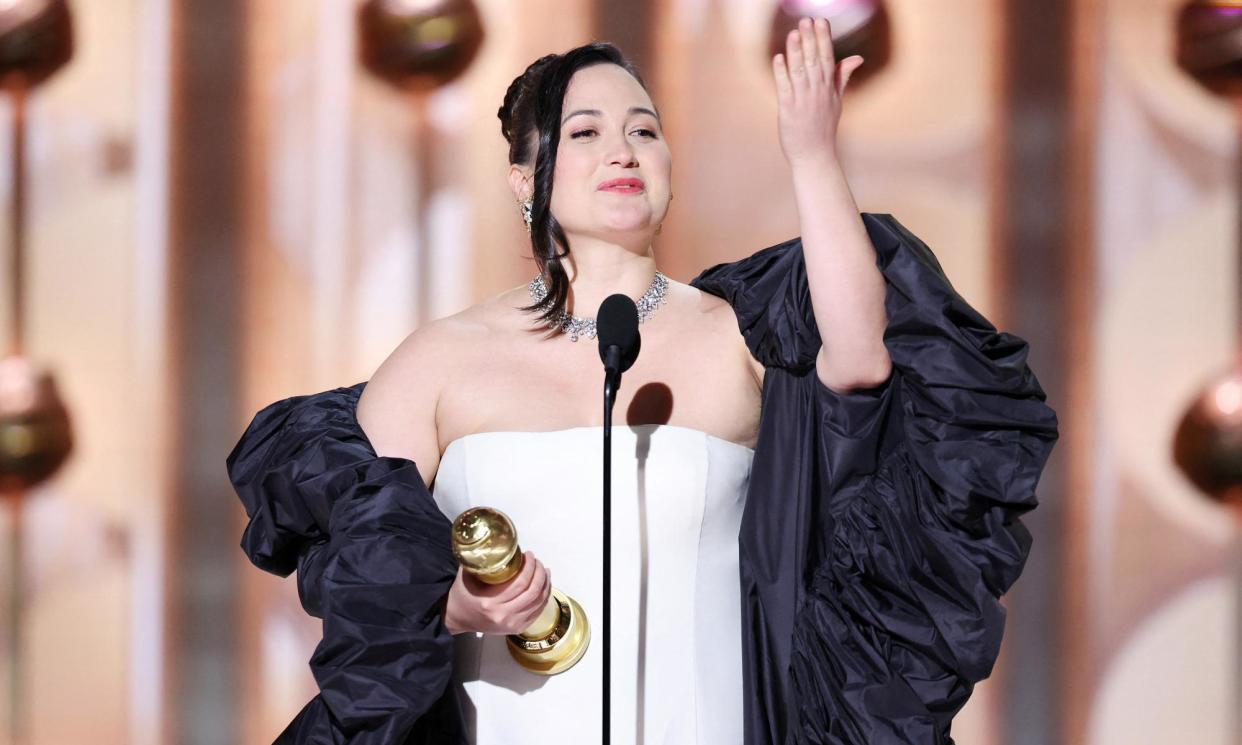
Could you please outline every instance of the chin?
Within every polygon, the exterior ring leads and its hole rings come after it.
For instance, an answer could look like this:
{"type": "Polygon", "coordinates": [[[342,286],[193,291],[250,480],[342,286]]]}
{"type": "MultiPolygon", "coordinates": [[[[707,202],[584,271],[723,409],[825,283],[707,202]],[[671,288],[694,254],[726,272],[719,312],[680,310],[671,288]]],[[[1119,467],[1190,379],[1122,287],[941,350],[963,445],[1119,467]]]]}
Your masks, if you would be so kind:
{"type": "Polygon", "coordinates": [[[607,234],[613,234],[629,236],[644,235],[654,235],[655,227],[646,223],[640,224],[620,224],[603,227],[603,231],[607,234]]]}
{"type": "Polygon", "coordinates": [[[583,233],[602,240],[631,243],[640,238],[647,242],[654,234],[655,226],[643,225],[629,225],[620,224],[616,225],[600,225],[583,233]]]}
{"type": "Polygon", "coordinates": [[[614,215],[604,221],[602,228],[605,230],[629,233],[654,232],[655,226],[651,222],[649,213],[638,215],[632,213],[625,215],[614,215]]]}

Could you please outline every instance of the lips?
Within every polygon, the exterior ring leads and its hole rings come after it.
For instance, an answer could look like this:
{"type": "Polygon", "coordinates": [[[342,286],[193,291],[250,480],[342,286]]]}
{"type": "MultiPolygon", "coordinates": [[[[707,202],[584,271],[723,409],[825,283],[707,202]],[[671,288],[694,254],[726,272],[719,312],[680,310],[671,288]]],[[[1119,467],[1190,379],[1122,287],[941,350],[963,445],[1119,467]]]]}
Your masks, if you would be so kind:
{"type": "Polygon", "coordinates": [[[645,187],[643,180],[633,178],[621,178],[607,181],[601,184],[598,188],[600,190],[621,193],[637,193],[643,191],[645,187]]]}

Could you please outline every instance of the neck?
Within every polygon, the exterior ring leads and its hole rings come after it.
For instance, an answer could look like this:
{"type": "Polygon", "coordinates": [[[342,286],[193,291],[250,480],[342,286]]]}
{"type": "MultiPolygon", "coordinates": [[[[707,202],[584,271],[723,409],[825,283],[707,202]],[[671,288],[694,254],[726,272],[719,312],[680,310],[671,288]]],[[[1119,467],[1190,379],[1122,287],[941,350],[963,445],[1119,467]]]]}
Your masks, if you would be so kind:
{"type": "Polygon", "coordinates": [[[569,256],[560,260],[570,281],[570,289],[566,309],[569,313],[586,318],[593,318],[603,300],[613,294],[620,293],[636,300],[649,288],[657,270],[654,254],[649,242],[643,248],[631,247],[590,237],[577,236],[571,239],[572,250],[569,256]]]}

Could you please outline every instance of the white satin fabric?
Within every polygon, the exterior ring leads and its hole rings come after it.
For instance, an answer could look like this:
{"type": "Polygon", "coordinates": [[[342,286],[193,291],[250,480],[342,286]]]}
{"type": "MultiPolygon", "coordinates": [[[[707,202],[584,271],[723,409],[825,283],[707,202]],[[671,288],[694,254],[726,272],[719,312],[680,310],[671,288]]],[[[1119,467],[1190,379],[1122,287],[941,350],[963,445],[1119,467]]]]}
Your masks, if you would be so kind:
{"type": "MultiPolygon", "coordinates": [[[[618,745],[741,745],[742,740],[741,604],[738,569],[738,535],[754,453],[751,449],[690,427],[654,425],[612,426],[611,740],[618,745]]],[[[602,648],[602,426],[588,426],[545,432],[483,432],[454,440],[444,452],[432,491],[437,504],[450,520],[470,506],[498,507],[514,521],[522,549],[532,551],[551,572],[553,586],[575,598],[588,614],[592,633],[587,653],[573,668],[552,677],[528,673],[511,658],[502,635],[457,634],[454,682],[466,691],[466,724],[474,745],[545,745],[550,742],[600,742],[602,648]]]]}

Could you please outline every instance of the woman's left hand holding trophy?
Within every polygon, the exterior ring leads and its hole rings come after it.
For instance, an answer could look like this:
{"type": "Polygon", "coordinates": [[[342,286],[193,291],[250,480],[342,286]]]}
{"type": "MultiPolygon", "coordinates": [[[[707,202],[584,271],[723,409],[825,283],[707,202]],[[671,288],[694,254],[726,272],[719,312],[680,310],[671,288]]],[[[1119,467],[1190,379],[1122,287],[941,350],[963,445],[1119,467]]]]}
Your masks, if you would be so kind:
{"type": "Polygon", "coordinates": [[[448,594],[445,615],[445,625],[454,634],[469,631],[506,634],[510,653],[522,667],[537,674],[552,675],[569,669],[582,657],[589,643],[590,631],[585,612],[577,602],[552,586],[549,572],[532,552],[521,550],[512,521],[501,510],[475,506],[461,513],[453,523],[452,534],[453,551],[459,563],[458,575],[448,594]]]}

